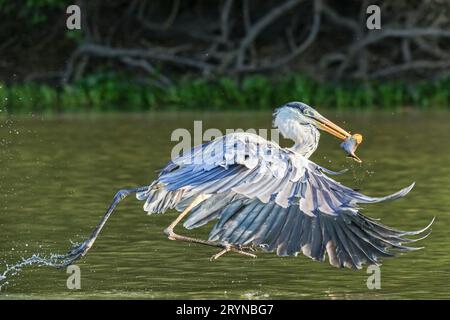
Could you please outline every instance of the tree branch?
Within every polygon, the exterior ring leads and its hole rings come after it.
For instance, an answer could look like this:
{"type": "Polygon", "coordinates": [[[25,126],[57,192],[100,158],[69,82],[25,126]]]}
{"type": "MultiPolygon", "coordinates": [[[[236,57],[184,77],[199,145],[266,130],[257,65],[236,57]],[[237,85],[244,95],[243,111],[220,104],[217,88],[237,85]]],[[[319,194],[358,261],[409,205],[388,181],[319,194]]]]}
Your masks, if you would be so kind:
{"type": "Polygon", "coordinates": [[[371,78],[380,78],[399,73],[412,70],[421,69],[429,69],[450,68],[450,61],[426,61],[420,60],[422,61],[415,61],[398,65],[391,66],[377,71],[371,74],[371,78]]]}
{"type": "Polygon", "coordinates": [[[314,6],[313,23],[309,34],[305,41],[300,45],[293,50],[290,54],[286,55],[279,59],[270,63],[265,64],[260,66],[246,66],[235,68],[233,71],[237,73],[254,72],[267,70],[279,68],[281,66],[286,64],[298,56],[308,48],[312,43],[315,39],[317,35],[320,28],[321,18],[322,0],[314,0],[314,6]]]}
{"type": "Polygon", "coordinates": [[[241,66],[247,49],[263,30],[281,16],[288,11],[292,9],[304,0],[289,0],[271,10],[265,15],[256,22],[249,30],[244,38],[241,42],[239,48],[236,53],[237,59],[237,66],[241,66]]]}
{"type": "Polygon", "coordinates": [[[117,48],[110,47],[94,44],[85,44],[80,46],[78,50],[79,54],[88,54],[110,58],[120,58],[125,57],[140,58],[151,59],[168,62],[179,65],[190,67],[202,70],[200,71],[208,72],[212,70],[213,66],[207,63],[197,60],[190,58],[177,56],[165,53],[152,51],[151,49],[139,49],[117,48]]]}

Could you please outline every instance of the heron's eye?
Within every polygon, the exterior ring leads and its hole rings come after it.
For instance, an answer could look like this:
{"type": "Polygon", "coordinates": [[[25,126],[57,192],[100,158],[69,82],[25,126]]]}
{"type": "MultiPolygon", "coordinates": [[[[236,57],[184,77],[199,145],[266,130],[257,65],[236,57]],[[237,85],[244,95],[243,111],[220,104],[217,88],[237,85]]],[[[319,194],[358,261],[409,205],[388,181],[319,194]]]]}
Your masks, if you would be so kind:
{"type": "Polygon", "coordinates": [[[307,116],[311,116],[309,117],[313,116],[313,112],[309,109],[305,109],[303,112],[304,115],[307,116]]]}

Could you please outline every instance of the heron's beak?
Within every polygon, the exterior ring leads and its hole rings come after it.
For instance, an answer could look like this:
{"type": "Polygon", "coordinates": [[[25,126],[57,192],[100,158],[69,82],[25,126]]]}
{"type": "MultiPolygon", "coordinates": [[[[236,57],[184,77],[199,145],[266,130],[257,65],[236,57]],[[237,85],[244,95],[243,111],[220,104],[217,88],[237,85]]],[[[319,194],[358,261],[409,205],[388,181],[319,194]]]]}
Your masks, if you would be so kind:
{"type": "Polygon", "coordinates": [[[324,117],[320,115],[317,115],[313,117],[313,118],[318,128],[323,130],[329,133],[342,140],[344,140],[351,136],[351,134],[332,122],[324,117]]]}

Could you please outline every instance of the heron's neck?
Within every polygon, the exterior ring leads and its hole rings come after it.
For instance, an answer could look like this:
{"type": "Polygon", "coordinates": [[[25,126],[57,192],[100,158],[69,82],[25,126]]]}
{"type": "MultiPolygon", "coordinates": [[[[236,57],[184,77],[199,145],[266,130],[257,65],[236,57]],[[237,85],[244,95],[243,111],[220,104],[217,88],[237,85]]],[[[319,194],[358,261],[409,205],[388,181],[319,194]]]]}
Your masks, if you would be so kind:
{"type": "Polygon", "coordinates": [[[293,120],[288,120],[276,124],[282,135],[286,138],[294,141],[294,145],[290,149],[295,152],[307,158],[311,156],[317,148],[318,146],[320,135],[319,131],[311,125],[300,125],[297,121],[293,120]]]}

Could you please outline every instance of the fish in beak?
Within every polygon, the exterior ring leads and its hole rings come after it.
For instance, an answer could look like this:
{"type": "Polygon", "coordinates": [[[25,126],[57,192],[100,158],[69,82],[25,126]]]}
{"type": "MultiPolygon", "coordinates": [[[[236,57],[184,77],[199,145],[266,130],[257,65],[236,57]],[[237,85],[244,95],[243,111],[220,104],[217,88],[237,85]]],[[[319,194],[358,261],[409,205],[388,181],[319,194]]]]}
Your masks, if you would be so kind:
{"type": "Polygon", "coordinates": [[[362,141],[362,135],[360,134],[353,134],[353,135],[347,138],[340,144],[341,148],[348,154],[346,155],[359,163],[362,163],[362,160],[357,156],[356,156],[355,152],[357,148],[362,141]]]}
{"type": "Polygon", "coordinates": [[[329,133],[343,141],[340,146],[347,154],[347,156],[360,163],[363,161],[357,156],[356,156],[355,152],[357,148],[361,143],[363,139],[361,134],[353,134],[353,135],[319,114],[315,114],[313,118],[318,128],[329,133]]]}

